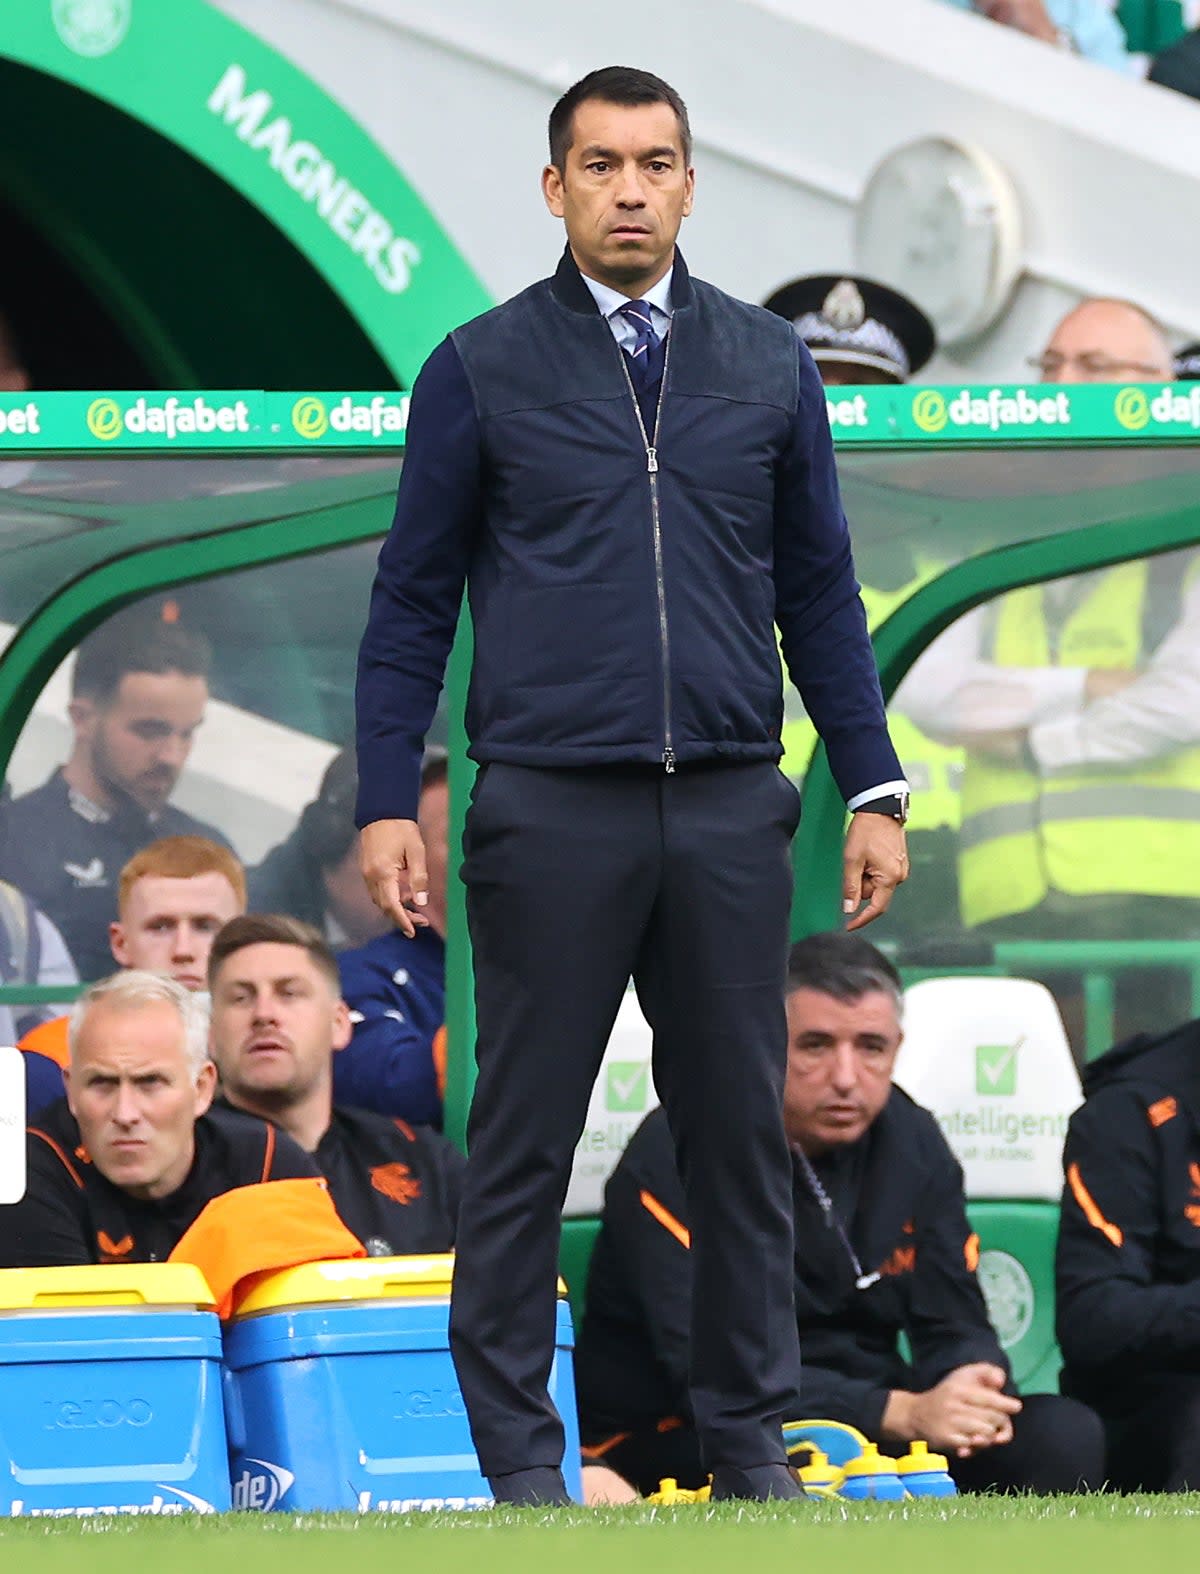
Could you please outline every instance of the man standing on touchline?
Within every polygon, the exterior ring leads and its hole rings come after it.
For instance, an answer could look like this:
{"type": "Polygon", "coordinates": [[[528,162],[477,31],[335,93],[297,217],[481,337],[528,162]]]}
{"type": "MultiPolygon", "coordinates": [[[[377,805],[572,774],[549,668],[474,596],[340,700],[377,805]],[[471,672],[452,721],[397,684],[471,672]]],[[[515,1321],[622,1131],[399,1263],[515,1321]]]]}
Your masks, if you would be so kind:
{"type": "Polygon", "coordinates": [[[614,67],[590,73],[554,106],[542,192],[569,239],[556,274],[451,334],[430,356],[415,385],[395,523],[382,551],[359,662],[358,735],[363,868],[375,899],[407,933],[423,919],[428,877],[415,813],[420,759],[467,582],[476,641],[466,723],[479,769],[463,842],[475,974],[478,1066],[451,1315],[453,1351],[481,1465],[499,1502],[562,1503],[563,1430],[545,1387],[553,1353],[559,1211],[599,1061],[630,975],[655,1035],[654,1074],[674,1140],[693,1225],[692,1407],[715,1498],[799,1497],[781,1442],[782,1410],[800,1378],[793,1307],[791,1169],[780,1113],[786,1039],[783,1003],[797,793],[777,769],[782,698],[776,635],[851,810],[843,898],[856,927],[881,913],[907,870],[902,823],[908,791],[889,741],[837,486],[822,384],[789,324],[691,277],[674,245],[695,186],[686,108],[672,87],[643,71],[614,67]]]}

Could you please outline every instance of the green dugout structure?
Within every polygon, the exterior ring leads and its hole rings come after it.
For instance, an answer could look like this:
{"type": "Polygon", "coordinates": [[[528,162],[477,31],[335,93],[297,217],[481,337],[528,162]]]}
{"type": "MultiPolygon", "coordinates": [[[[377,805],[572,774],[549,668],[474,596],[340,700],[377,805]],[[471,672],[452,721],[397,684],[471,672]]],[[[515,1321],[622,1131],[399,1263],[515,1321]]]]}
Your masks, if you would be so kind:
{"type": "MultiPolygon", "coordinates": [[[[120,389],[0,395],[0,768],[18,794],[44,778],[68,748],[65,663],[82,637],[126,605],[150,597],[211,636],[215,650],[211,708],[177,799],[224,828],[249,864],[287,834],[331,755],[350,738],[354,657],[378,544],[389,525],[408,408],[401,390],[341,386],[288,391],[120,389]]],[[[841,388],[829,402],[860,577],[880,612],[873,634],[885,691],[890,696],[928,644],[965,614],[1019,588],[1126,564],[1146,564],[1179,615],[1200,541],[1200,386],[841,388]]],[[[1079,940],[1066,913],[1058,931],[984,943],[954,915],[956,775],[947,768],[942,819],[923,827],[913,883],[870,937],[891,947],[911,979],[952,972],[1045,976],[1065,1004],[1077,1001],[1076,1051],[1097,1054],[1141,998],[1155,1010],[1199,1011],[1200,942],[1185,934],[1159,940],[1147,931],[1079,940]],[[1148,991],[1122,995],[1144,973],[1148,991]]],[[[985,1250],[999,1231],[1011,1256],[1023,1251],[1035,1306],[1014,1319],[1013,1357],[1032,1385],[1053,1382],[1054,1358],[1048,1284],[1054,1205],[999,1199],[972,1207],[985,1250]]],[[[796,845],[796,935],[838,923],[843,810],[820,750],[789,749],[788,768],[803,776],[804,814],[796,845]]],[[[451,880],[446,1130],[461,1142],[472,1080],[470,966],[459,882],[451,880]]],[[[388,296],[379,311],[414,312],[405,338],[379,322],[375,354],[387,343],[399,384],[449,323],[483,302],[467,279],[460,294],[421,306],[388,296]]],[[[452,744],[452,799],[458,827],[471,776],[460,724],[470,633],[463,625],[438,726],[452,744]]],[[[578,1297],[595,1222],[581,1218],[567,1224],[563,1265],[578,1297]]],[[[263,150],[244,150],[246,179],[280,182],[263,150]]],[[[0,988],[3,1005],[63,991],[0,988]]],[[[195,114],[215,136],[222,124],[201,102],[195,114]]],[[[792,695],[788,719],[801,739],[805,722],[792,695]]],[[[378,286],[365,267],[357,287],[368,296],[378,286]]],[[[321,222],[298,200],[295,223],[321,222]]]]}
{"type": "Polygon", "coordinates": [[[109,0],[23,0],[0,17],[0,219],[5,235],[4,311],[37,386],[43,387],[286,387],[314,379],[329,386],[407,387],[428,352],[448,329],[492,304],[482,286],[412,184],[345,109],[273,48],[201,0],[109,0]]]}

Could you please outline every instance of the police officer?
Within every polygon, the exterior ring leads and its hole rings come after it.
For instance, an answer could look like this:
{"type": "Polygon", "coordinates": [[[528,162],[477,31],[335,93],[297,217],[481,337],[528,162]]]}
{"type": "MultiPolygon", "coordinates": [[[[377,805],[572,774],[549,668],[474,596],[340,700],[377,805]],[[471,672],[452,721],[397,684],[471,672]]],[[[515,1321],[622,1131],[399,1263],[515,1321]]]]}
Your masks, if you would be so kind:
{"type": "Polygon", "coordinates": [[[932,358],[936,342],[934,327],[925,313],[902,293],[876,281],[855,275],[804,276],[780,287],[763,302],[767,309],[791,321],[797,334],[807,344],[825,387],[853,384],[893,385],[910,381],[932,358]]]}
{"type": "Polygon", "coordinates": [[[226,1100],[234,1107],[272,1121],[317,1162],[343,1222],[375,1256],[448,1251],[454,1242],[464,1160],[448,1141],[436,1133],[377,1113],[333,1104],[333,1059],[350,1041],[349,1013],[340,993],[337,962],[318,930],[287,916],[250,914],[232,920],[218,933],[211,952],[209,977],[212,1000],[212,1045],[226,1100]]]}
{"type": "Polygon", "coordinates": [[[171,979],[132,969],[94,984],[72,1008],[66,1098],[44,1110],[29,1127],[27,1141],[27,1191],[21,1202],[0,1209],[0,1267],[22,1267],[165,1260],[211,1200],[233,1189],[268,1181],[317,1177],[316,1166],[291,1140],[261,1120],[235,1112],[210,1109],[217,1076],[207,1052],[207,1017],[202,1000],[171,979]]]}
{"type": "MultiPolygon", "coordinates": [[[[763,304],[788,320],[808,348],[826,388],[857,385],[895,386],[915,377],[928,363],[937,345],[933,324],[917,304],[895,289],[862,276],[826,274],[802,277],[780,287],[763,304]]],[[[889,714],[889,730],[914,797],[907,827],[908,852],[915,879],[903,913],[910,932],[926,935],[951,925],[957,912],[956,836],[961,817],[962,748],[934,741],[901,712],[889,714]]],[[[945,565],[914,550],[906,542],[895,542],[859,564],[863,605],[872,631],[945,565]]],[[[816,740],[815,729],[793,700],[781,736],[784,747],[783,769],[795,780],[804,778],[816,740]]]]}
{"type": "MultiPolygon", "coordinates": [[[[792,947],[788,973],[789,1057],[783,1115],[793,1158],[795,1305],[805,1366],[790,1408],[792,1420],[825,1418],[849,1424],[896,1453],[918,1438],[947,1455],[960,1489],[1067,1491],[1103,1480],[1102,1432],[1086,1406],[1051,1394],[1018,1398],[974,1273],[979,1246],[966,1218],[961,1172],[933,1116],[891,1083],[900,1038],[900,981],[892,965],[861,936],[833,933],[809,937],[792,947]]],[[[703,1482],[684,1377],[689,1330],[690,1242],[688,1214],[663,1116],[655,1111],[636,1133],[607,1186],[602,1228],[593,1257],[576,1370],[585,1458],[599,1458],[647,1492],[669,1475],[692,1487],[703,1482]]]]}

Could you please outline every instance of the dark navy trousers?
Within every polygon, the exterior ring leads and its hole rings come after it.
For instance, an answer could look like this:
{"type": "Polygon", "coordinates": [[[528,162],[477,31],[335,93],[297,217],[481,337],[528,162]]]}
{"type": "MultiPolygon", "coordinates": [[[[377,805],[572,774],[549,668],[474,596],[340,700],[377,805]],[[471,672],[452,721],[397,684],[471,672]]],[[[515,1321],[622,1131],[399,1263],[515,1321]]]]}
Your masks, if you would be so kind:
{"type": "Polygon", "coordinates": [[[799,794],[772,763],[662,769],[647,767],[548,769],[492,764],[480,769],[465,827],[463,868],[475,969],[478,1077],[468,1129],[469,1160],[458,1230],[451,1318],[451,1346],[481,1466],[488,1476],[561,1462],[565,1435],[546,1389],[553,1355],[560,1213],[592,1086],[630,976],[654,1035],[653,1074],[675,1141],[692,1229],[694,1284],[690,1362],[692,1406],[706,1466],[781,1462],[783,1410],[801,1380],[793,1294],[792,1175],[780,1112],[787,1049],[784,994],[791,884],[790,844],[799,816],[799,794]]]}

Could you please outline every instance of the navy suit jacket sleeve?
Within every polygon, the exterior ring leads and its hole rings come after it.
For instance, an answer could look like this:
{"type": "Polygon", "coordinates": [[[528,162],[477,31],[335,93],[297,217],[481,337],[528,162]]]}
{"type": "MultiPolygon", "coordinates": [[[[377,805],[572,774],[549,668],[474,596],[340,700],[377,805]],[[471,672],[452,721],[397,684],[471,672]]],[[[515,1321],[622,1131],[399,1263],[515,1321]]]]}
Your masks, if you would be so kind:
{"type": "Polygon", "coordinates": [[[853,564],[848,529],[841,502],[824,391],[808,349],[797,339],[801,382],[791,441],[777,472],[775,519],[775,614],[788,671],[827,750],[832,773],[844,799],[904,776],[887,733],[882,696],[853,564]]]}
{"type": "Polygon", "coordinates": [[[367,625],[359,651],[356,698],[359,789],[356,822],[360,827],[382,818],[416,819],[421,751],[435,711],[460,610],[471,547],[482,512],[480,431],[469,384],[453,342],[446,338],[431,354],[413,386],[404,459],[393,524],[380,552],[367,625]]]}

